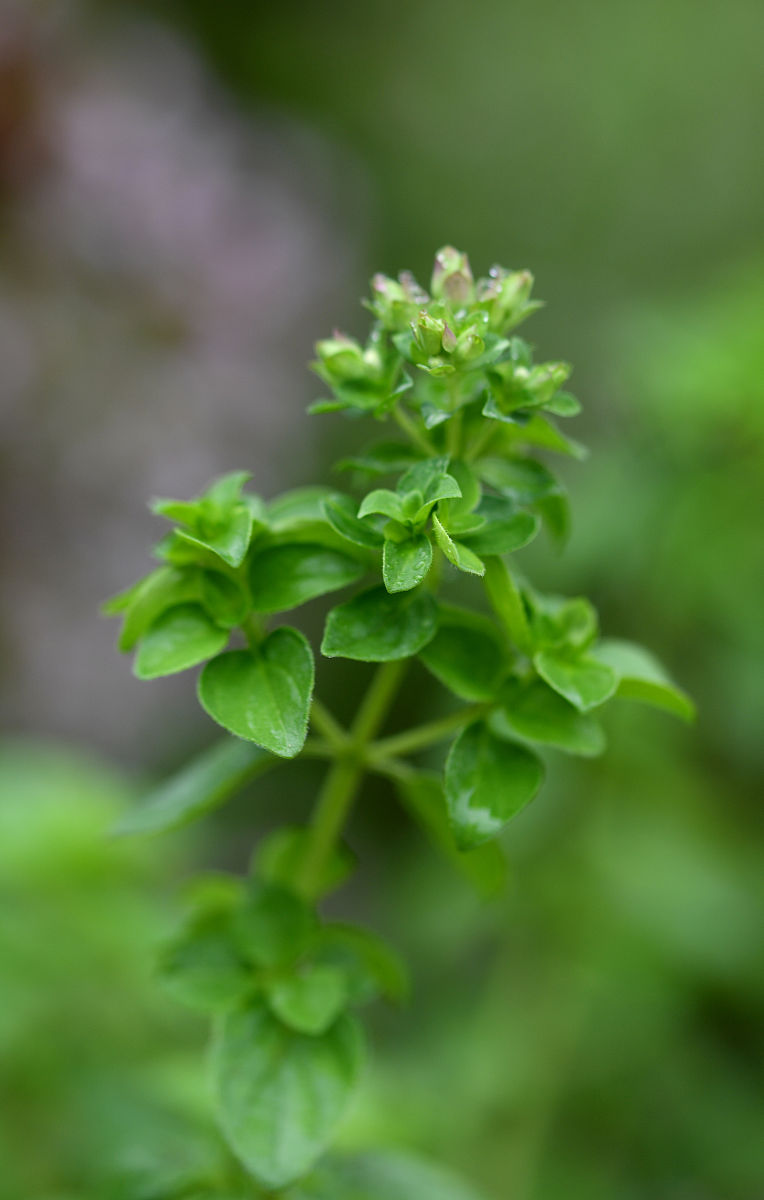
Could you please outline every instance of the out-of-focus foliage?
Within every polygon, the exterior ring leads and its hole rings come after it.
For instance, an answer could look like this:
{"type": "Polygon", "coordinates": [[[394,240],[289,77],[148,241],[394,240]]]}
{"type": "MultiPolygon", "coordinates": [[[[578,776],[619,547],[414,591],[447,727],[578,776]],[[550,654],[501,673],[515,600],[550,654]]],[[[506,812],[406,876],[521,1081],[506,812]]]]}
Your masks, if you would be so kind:
{"type": "Polygon", "coordinates": [[[75,752],[31,743],[8,743],[0,749],[0,1077],[0,1196],[5,1200],[71,1200],[116,1194],[118,1176],[139,1176],[144,1166],[159,1161],[168,1173],[174,1172],[174,1143],[187,1148],[190,1126],[204,1162],[204,1093],[196,1055],[186,1053],[195,1043],[192,1027],[159,990],[151,968],[154,946],[168,923],[160,887],[181,864],[177,852],[162,853],[107,836],[109,827],[126,805],[130,791],[114,773],[75,752]]]}

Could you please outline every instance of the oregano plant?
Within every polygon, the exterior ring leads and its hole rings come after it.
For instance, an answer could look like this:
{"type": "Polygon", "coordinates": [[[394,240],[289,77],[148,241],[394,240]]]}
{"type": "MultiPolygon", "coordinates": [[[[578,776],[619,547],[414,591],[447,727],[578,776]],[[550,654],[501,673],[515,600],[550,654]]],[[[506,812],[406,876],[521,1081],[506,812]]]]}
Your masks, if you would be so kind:
{"type": "MultiPolygon", "coordinates": [[[[377,995],[398,1001],[406,995],[406,973],[394,950],[368,929],[322,917],[322,901],[358,868],[342,834],[366,773],[384,777],[409,815],[478,889],[489,895],[502,884],[503,860],[497,837],[541,789],[547,751],[592,757],[605,750],[601,708],[616,697],[631,697],[690,719],[693,706],[650,653],[631,643],[599,636],[597,614],[587,598],[542,594],[515,568],[513,556],[545,527],[552,538],[563,542],[569,523],[566,493],[542,457],[549,452],[581,458],[583,451],[556,424],[580,411],[578,401],[564,388],[571,370],[564,362],[534,362],[531,346],[514,332],[536,309],[530,272],[495,268],[476,282],[466,256],[448,246],[437,253],[429,293],[409,274],[373,277],[370,301],[371,331],[365,345],[339,333],[317,343],[314,369],[327,390],[311,411],[344,413],[394,430],[339,465],[348,487],[310,486],[267,501],[250,491],[247,471],[225,475],[194,501],[154,500],[153,510],[171,525],[155,549],[160,566],[105,607],[122,618],[120,649],[134,653],[134,674],[145,680],[198,667],[199,704],[227,734],[151,795],[121,823],[124,833],[161,833],[200,818],[262,774],[306,755],[326,762],[324,781],[306,825],[281,827],[255,845],[249,877],[205,876],[199,880],[186,921],[161,954],[160,972],[178,999],[210,1015],[213,1025],[211,1066],[217,1118],[229,1155],[221,1174],[195,1181],[193,1196],[277,1196],[297,1200],[463,1200],[473,1194],[435,1168],[375,1153],[347,1159],[332,1153],[333,1138],[362,1072],[363,1038],[357,1010],[377,995]],[[327,617],[319,655],[357,661],[369,684],[348,729],[315,688],[315,650],[294,622],[301,606],[319,596],[341,592],[327,617]],[[411,660],[417,658],[452,699],[446,714],[391,733],[386,729],[411,660]],[[441,750],[441,768],[423,767],[420,756],[441,750]]],[[[191,1195],[187,1183],[160,1195],[191,1195]]]]}

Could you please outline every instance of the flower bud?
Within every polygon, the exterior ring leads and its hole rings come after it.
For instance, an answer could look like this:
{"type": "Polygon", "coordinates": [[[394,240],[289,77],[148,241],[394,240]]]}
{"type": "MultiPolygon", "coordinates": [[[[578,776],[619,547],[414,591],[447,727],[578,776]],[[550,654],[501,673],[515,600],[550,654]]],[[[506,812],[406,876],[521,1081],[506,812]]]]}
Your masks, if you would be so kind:
{"type": "Polygon", "coordinates": [[[444,330],[442,341],[442,347],[445,352],[450,354],[454,352],[457,346],[457,338],[455,334],[446,323],[444,330]]]}
{"type": "Polygon", "coordinates": [[[528,303],[534,280],[532,274],[527,270],[511,272],[495,265],[491,270],[488,278],[479,280],[477,291],[477,299],[488,311],[492,329],[503,330],[514,324],[523,313],[528,303]]]}
{"type": "Polygon", "coordinates": [[[447,245],[436,253],[431,285],[431,290],[434,297],[444,300],[455,306],[462,306],[470,303],[474,297],[474,281],[467,255],[447,245]]]}
{"type": "Polygon", "coordinates": [[[544,404],[548,402],[571,374],[571,369],[569,365],[561,362],[552,362],[535,365],[529,372],[526,386],[533,395],[536,404],[544,404]]]}
{"type": "Polygon", "coordinates": [[[468,363],[482,355],[485,349],[484,339],[479,335],[476,325],[472,325],[461,333],[456,341],[454,352],[454,358],[461,363],[468,363]]]}
{"type": "Polygon", "coordinates": [[[411,327],[415,341],[418,347],[428,358],[440,354],[445,328],[445,322],[428,314],[426,310],[421,310],[416,321],[411,323],[411,327]]]}
{"type": "Polygon", "coordinates": [[[403,272],[398,282],[382,274],[375,275],[372,280],[372,298],[369,306],[386,329],[392,331],[403,331],[414,318],[418,309],[422,307],[429,299],[409,272],[403,272]]]}
{"type": "Polygon", "coordinates": [[[427,294],[410,271],[404,271],[399,274],[399,282],[406,299],[413,304],[420,308],[428,302],[429,298],[427,294]]]}
{"type": "Polygon", "coordinates": [[[338,384],[363,378],[368,373],[368,366],[361,345],[355,340],[335,331],[334,337],[320,341],[316,345],[316,351],[323,376],[328,382],[338,384]]]}

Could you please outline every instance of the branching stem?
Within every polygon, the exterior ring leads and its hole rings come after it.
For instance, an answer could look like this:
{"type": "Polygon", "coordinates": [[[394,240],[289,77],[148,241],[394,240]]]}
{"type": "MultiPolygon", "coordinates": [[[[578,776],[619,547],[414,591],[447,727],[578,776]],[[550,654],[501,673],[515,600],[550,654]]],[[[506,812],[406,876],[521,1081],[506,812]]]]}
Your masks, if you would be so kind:
{"type": "MultiPolygon", "coordinates": [[[[312,818],[310,842],[296,882],[299,890],[309,900],[316,900],[320,893],[320,883],[325,865],[342,833],[349,811],[366,768],[366,750],[370,741],[382,726],[401,680],[406,662],[398,661],[384,664],[378,669],[361,704],[349,735],[340,730],[341,739],[332,744],[335,760],[326,777],[312,818]]],[[[319,703],[319,723],[325,720],[328,714],[319,703]]],[[[333,717],[324,730],[336,723],[333,717]]]]}
{"type": "Polygon", "coordinates": [[[417,752],[446,739],[455,731],[484,715],[488,708],[486,704],[475,704],[465,707],[436,720],[411,729],[377,742],[369,750],[369,759],[375,762],[381,759],[385,760],[417,752]]]}

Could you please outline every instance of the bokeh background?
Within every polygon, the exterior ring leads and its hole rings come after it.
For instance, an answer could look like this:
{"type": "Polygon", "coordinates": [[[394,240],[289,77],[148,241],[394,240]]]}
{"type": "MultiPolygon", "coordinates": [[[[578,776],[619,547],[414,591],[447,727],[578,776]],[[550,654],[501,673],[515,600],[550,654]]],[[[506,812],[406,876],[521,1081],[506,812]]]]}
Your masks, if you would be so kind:
{"type": "MultiPolygon", "coordinates": [[[[590,460],[561,469],[572,494],[575,526],[565,554],[534,546],[522,565],[554,590],[591,593],[609,633],[650,643],[699,702],[699,723],[690,730],[626,703],[609,721],[610,753],[601,763],[556,767],[542,796],[507,832],[511,882],[503,900],[482,903],[407,826],[381,786],[365,794],[349,836],[365,868],[337,903],[344,914],[374,923],[401,945],[414,973],[414,997],[408,1011],[372,1013],[373,1064],[342,1141],[418,1149],[457,1168],[493,1200],[760,1200],[764,1193],[764,620],[764,89],[761,0],[537,0],[408,0],[262,5],[250,0],[143,0],[142,4],[0,1],[0,708],[8,737],[0,756],[0,1195],[4,1200],[118,1197],[115,1170],[131,1178],[129,1197],[159,1198],[134,1181],[160,1164],[174,1197],[215,1153],[201,1053],[205,1030],[162,996],[151,977],[151,950],[178,913],[184,880],[202,865],[241,869],[255,835],[308,809],[316,778],[301,767],[232,804],[193,833],[153,842],[113,841],[106,832],[118,811],[215,734],[197,712],[190,679],[137,684],[96,612],[98,601],[144,572],[156,528],[143,503],[149,494],[193,495],[218,471],[247,467],[264,494],[320,478],[356,434],[338,419],[302,416],[317,387],[304,368],[314,340],[336,325],[360,333],[366,322],[357,302],[372,271],[410,267],[426,278],[433,249],[447,241],[467,249],[479,273],[495,261],[532,269],[547,306],[528,329],[543,355],[573,360],[590,460]]],[[[362,679],[341,668],[324,676],[338,712],[351,712],[362,679]]],[[[437,699],[432,683],[415,672],[401,722],[437,699]]]]}

